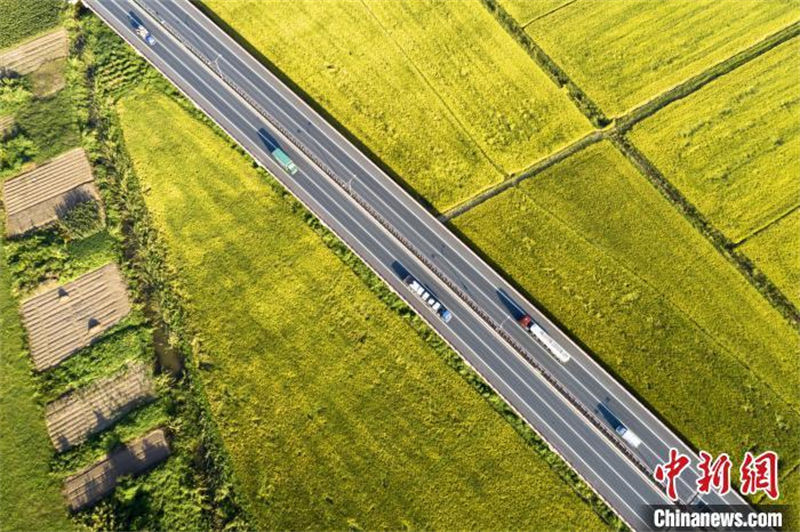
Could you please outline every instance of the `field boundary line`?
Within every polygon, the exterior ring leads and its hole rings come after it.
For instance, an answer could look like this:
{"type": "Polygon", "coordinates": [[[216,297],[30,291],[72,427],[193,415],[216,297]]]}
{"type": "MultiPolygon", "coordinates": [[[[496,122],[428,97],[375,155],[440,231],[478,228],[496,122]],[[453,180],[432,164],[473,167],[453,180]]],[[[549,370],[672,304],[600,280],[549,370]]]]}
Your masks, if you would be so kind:
{"type": "Polygon", "coordinates": [[[778,46],[800,35],[800,20],[797,21],[770,35],[753,45],[715,64],[703,71],[654,97],[626,113],[614,119],[614,128],[623,133],[629,130],[639,122],[653,115],[661,109],[676,101],[687,97],[718,78],[729,73],[778,46]]]}
{"type": "Polygon", "coordinates": [[[800,209],[800,204],[797,204],[788,209],[788,210],[755,230],[748,235],[734,243],[734,247],[738,247],[744,244],[753,237],[754,237],[767,230],[792,214],[796,211],[800,209]]]}
{"type": "Polygon", "coordinates": [[[691,225],[713,245],[772,306],[785,318],[796,331],[800,331],[800,310],[792,304],[786,296],[765,274],[758,270],[748,257],[735,249],[736,245],[709,221],[663,174],[624,134],[616,133],[608,136],[612,143],[655,188],[688,220],[691,225]]]}
{"type": "Polygon", "coordinates": [[[492,159],[479,143],[469,132],[461,121],[442,96],[436,89],[421,69],[408,54],[405,50],[390,33],[365,1],[361,0],[361,4],[374,20],[381,31],[386,37],[397,49],[402,55],[410,66],[417,74],[446,110],[458,127],[475,146],[489,163],[493,167],[499,172],[501,176],[506,176],[507,172],[497,163],[492,159]]]}
{"type": "MultiPolygon", "coordinates": [[[[526,22],[520,24],[523,29],[529,25],[536,21],[546,17],[578,1],[579,0],[572,0],[564,3],[540,15],[534,17],[526,22]]],[[[519,23],[521,21],[516,21],[519,23]]]]}
{"type": "Polygon", "coordinates": [[[570,99],[595,128],[601,129],[612,122],[602,110],[566,73],[524,30],[514,18],[495,0],[479,0],[492,15],[506,32],[518,43],[529,56],[559,88],[565,88],[570,99]]]}
{"type": "Polygon", "coordinates": [[[486,201],[517,185],[524,180],[534,176],[591,145],[603,140],[607,136],[607,132],[603,130],[596,130],[587,134],[565,147],[537,161],[522,172],[503,181],[475,195],[449,210],[439,216],[439,221],[446,222],[468,211],[486,201]]]}

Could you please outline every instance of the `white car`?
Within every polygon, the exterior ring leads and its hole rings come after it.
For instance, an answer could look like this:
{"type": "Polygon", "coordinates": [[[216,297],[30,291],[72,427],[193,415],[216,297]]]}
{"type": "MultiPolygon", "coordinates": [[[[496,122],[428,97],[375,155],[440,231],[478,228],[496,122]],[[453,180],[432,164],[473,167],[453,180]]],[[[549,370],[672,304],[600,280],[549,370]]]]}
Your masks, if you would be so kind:
{"type": "Polygon", "coordinates": [[[142,25],[138,25],[135,31],[148,45],[152,46],[155,44],[155,40],[150,32],[142,25]]]}

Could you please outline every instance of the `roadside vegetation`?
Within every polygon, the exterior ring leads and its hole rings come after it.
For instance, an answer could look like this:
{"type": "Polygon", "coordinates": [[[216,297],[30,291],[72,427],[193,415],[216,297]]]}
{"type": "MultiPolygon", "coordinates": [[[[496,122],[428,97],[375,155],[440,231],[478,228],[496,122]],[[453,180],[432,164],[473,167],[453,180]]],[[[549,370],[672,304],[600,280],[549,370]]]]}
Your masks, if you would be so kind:
{"type": "Polygon", "coordinates": [[[800,183],[796,164],[800,157],[800,86],[796,82],[794,59],[800,51],[800,38],[795,37],[736,70],[712,82],[693,94],[668,106],[634,127],[630,134],[631,138],[672,184],[733,242],[738,242],[800,205],[800,183]]]}
{"type": "MultiPolygon", "coordinates": [[[[49,465],[53,450],[45,428],[43,404],[35,400],[37,390],[26,345],[24,332],[18,313],[18,299],[12,295],[12,274],[6,266],[6,244],[0,239],[0,506],[4,509],[0,524],[0,531],[64,531],[76,528],[68,519],[67,511],[60,493],[60,483],[50,474],[49,465]]],[[[5,230],[0,222],[0,230],[5,230]]],[[[1,210],[0,215],[5,218],[1,210]]]]}
{"type": "Polygon", "coordinates": [[[751,259],[786,295],[796,306],[800,309],[800,209],[796,209],[791,213],[777,221],[772,225],[753,235],[743,242],[739,249],[751,259]]]}
{"type": "Polygon", "coordinates": [[[60,12],[64,5],[63,0],[0,0],[0,51],[19,42],[58,25],[60,20],[60,12]]]}
{"type": "Polygon", "coordinates": [[[274,65],[428,203],[441,212],[523,168],[589,130],[591,125],[572,108],[568,99],[527,57],[479,3],[448,4],[443,2],[414,4],[342,2],[294,2],[290,17],[274,2],[223,2],[210,0],[204,6],[237,33],[266,63],[274,65]]]}
{"type": "MultiPolygon", "coordinates": [[[[67,13],[64,20],[75,45],[65,68],[66,88],[44,98],[28,90],[36,72],[16,80],[19,98],[13,99],[14,128],[3,140],[4,151],[14,139],[25,139],[33,148],[27,157],[3,168],[2,178],[8,178],[30,165],[79,145],[87,150],[105,206],[104,217],[96,208],[78,207],[51,226],[3,242],[2,295],[3,394],[0,398],[0,435],[3,517],[0,521],[1,530],[138,529],[172,530],[237,527],[242,521],[223,462],[200,394],[176,362],[167,332],[150,299],[154,282],[144,271],[137,232],[147,228],[136,217],[141,211],[125,188],[124,176],[130,172],[108,106],[110,93],[94,82],[112,72],[128,73],[145,67],[102,23],[78,8],[67,13]],[[60,284],[112,260],[120,263],[128,279],[134,308],[131,314],[91,346],[76,353],[57,368],[34,374],[18,317],[18,301],[45,286],[60,284]],[[67,452],[56,454],[45,432],[43,406],[63,394],[115,372],[134,360],[164,369],[163,375],[156,378],[157,400],[131,412],[108,429],[67,452]],[[69,516],[60,489],[64,478],[93,462],[124,441],[141,435],[156,427],[165,427],[171,436],[172,457],[145,476],[125,479],[114,493],[93,508],[69,516]]],[[[153,75],[136,78],[148,83],[153,75]]],[[[175,311],[165,303],[157,308],[175,311]]]]}
{"type": "Polygon", "coordinates": [[[526,31],[609,116],[617,116],[696,74],[800,19],[796,2],[781,0],[767,0],[763,2],[747,2],[745,9],[738,0],[674,0],[663,3],[654,3],[647,0],[614,0],[595,2],[580,0],[538,19],[526,27],[526,31]]]}
{"type": "Polygon", "coordinates": [[[505,528],[594,529],[607,527],[558,476],[566,477],[584,498],[590,493],[563,466],[441,342],[345,248],[263,171],[253,169],[229,144],[164,95],[136,91],[120,101],[119,109],[125,137],[155,225],[162,234],[196,333],[196,359],[214,416],[258,528],[505,528]],[[153,120],[164,120],[171,127],[152,129],[153,120]],[[484,398],[469,388],[463,377],[479,388],[484,398]]]}
{"type": "Polygon", "coordinates": [[[604,363],[696,447],[737,456],[751,448],[777,450],[788,468],[800,459],[796,444],[800,431],[798,408],[797,332],[664,200],[608,142],[593,145],[455,219],[452,224],[502,271],[586,345],[604,363]]]}

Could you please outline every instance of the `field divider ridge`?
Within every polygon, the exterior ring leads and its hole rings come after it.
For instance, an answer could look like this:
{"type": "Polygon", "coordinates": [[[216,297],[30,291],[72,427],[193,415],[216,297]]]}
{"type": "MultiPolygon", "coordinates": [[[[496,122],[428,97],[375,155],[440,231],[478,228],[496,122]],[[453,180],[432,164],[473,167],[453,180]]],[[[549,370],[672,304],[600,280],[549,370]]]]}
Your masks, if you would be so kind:
{"type": "Polygon", "coordinates": [[[659,94],[637,107],[614,119],[614,128],[622,133],[626,132],[639,122],[651,116],[663,108],[676,101],[687,97],[716,79],[729,73],[769,51],[775,47],[800,35],[800,19],[747,48],[715,64],[698,74],[659,94]]]}
{"type": "Polygon", "coordinates": [[[516,41],[531,58],[559,88],[566,88],[568,96],[578,109],[590,122],[594,127],[601,129],[612,122],[602,110],[567,74],[525,31],[521,25],[495,0],[479,0],[492,15],[506,32],[516,41]]]}
{"type": "Polygon", "coordinates": [[[520,173],[505,180],[475,195],[456,206],[443,213],[438,217],[440,221],[446,222],[462,214],[509,189],[517,185],[521,182],[538,174],[593,144],[607,138],[608,130],[595,130],[587,134],[565,147],[537,161],[520,173]]]}
{"type": "MultiPolygon", "coordinates": [[[[272,114],[256,102],[229,77],[220,72],[214,63],[195,47],[189,43],[168,23],[164,21],[145,4],[141,6],[158,21],[183,45],[205,64],[261,115],[331,179],[349,196],[368,213],[390,234],[433,273],[477,315],[528,363],[574,408],[588,419],[597,430],[606,436],[623,455],[627,458],[648,478],[652,478],[652,472],[649,467],[627,449],[620,439],[572,394],[567,390],[548,372],[520,345],[512,338],[462,290],[407,239],[387,220],[359,195],[355,192],[350,184],[335,173],[332,169],[309,150],[297,137],[278,122],[272,114]]],[[[654,482],[662,492],[664,487],[654,482]]]]}
{"type": "Polygon", "coordinates": [[[754,265],[748,257],[736,249],[736,245],[709,221],[662,173],[624,134],[616,133],[608,136],[612,143],[620,152],[662,195],[691,225],[713,245],[716,250],[732,264],[742,275],[790,324],[795,330],[800,331],[800,311],[772,281],[754,265]]]}

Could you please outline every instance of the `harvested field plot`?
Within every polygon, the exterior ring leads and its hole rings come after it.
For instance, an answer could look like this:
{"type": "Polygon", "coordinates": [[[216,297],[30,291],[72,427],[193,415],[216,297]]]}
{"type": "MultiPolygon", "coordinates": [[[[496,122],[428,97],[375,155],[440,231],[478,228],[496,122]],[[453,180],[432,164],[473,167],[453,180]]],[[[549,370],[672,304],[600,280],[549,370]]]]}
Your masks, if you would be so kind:
{"type": "Polygon", "coordinates": [[[761,40],[765,37],[800,19],[797,2],[778,0],[755,1],[749,0],[672,0],[668,2],[654,2],[650,0],[606,0],[601,2],[580,0],[535,21],[526,28],[527,32],[608,115],[614,116],[622,113],[761,40]]]}
{"type": "Polygon", "coordinates": [[[800,54],[800,38],[794,38],[711,83],[695,93],[666,107],[634,128],[631,137],[644,153],[682,193],[706,215],[713,224],[736,243],[800,204],[800,85],[797,81],[800,76],[797,59],[800,54]]]}
{"type": "Polygon", "coordinates": [[[143,472],[164,460],[170,455],[170,449],[163,430],[157,429],[143,437],[128,443],[105,458],[82,471],[66,479],[63,492],[70,508],[75,511],[95,503],[113,491],[119,478],[126,475],[135,475],[143,472]]]}
{"type": "Polygon", "coordinates": [[[3,182],[3,199],[5,203],[7,219],[6,226],[7,234],[11,236],[24,233],[34,228],[41,227],[50,223],[62,216],[77,204],[87,201],[99,201],[99,195],[94,184],[91,167],[83,149],[77,148],[17,177],[3,182]]]}
{"type": "Polygon", "coordinates": [[[64,4],[63,0],[0,0],[0,11],[3,15],[0,19],[0,50],[57,25],[59,21],[59,13],[64,4]]]}
{"type": "Polygon", "coordinates": [[[32,40],[18,47],[0,54],[0,74],[16,73],[22,75],[30,73],[36,70],[45,63],[57,59],[67,57],[69,46],[67,31],[63,27],[32,40]]]}
{"type": "Polygon", "coordinates": [[[422,74],[437,94],[490,159],[507,173],[519,172],[536,160],[576,139],[589,131],[592,127],[565,95],[509,36],[500,28],[487,10],[477,2],[452,3],[429,1],[419,2],[374,2],[365,4],[388,34],[387,44],[394,42],[422,74]]]}
{"type": "Polygon", "coordinates": [[[499,0],[502,6],[519,24],[523,26],[536,19],[547,15],[557,9],[563,8],[577,0],[499,0]]]}
{"type": "Polygon", "coordinates": [[[752,445],[779,450],[787,465],[797,461],[800,417],[797,413],[798,334],[722,256],[607,142],[592,146],[455,219],[457,227],[591,349],[594,353],[699,448],[726,451],[736,456],[752,445]]]}
{"type": "Polygon", "coordinates": [[[431,9],[430,15],[446,26],[422,34],[408,22],[402,6],[391,3],[369,4],[388,25],[385,30],[362,2],[295,2],[288,12],[283,2],[229,2],[214,0],[205,3],[219,16],[372,151],[416,191],[438,209],[445,210],[504,178],[503,174],[491,161],[514,170],[521,168],[588,125],[580,115],[569,108],[567,97],[560,94],[479,4],[462,3],[457,10],[446,4],[411,6],[407,9],[431,9]],[[459,20],[471,28],[458,36],[458,43],[447,43],[452,30],[447,25],[459,20]],[[562,110],[558,118],[553,115],[539,138],[530,123],[543,124],[556,110],[562,110]],[[402,39],[408,47],[406,54],[393,44],[392,38],[402,39]],[[498,57],[512,64],[513,68],[498,69],[498,57]]]}
{"type": "Polygon", "coordinates": [[[117,323],[129,313],[130,309],[125,283],[116,264],[108,264],[60,287],[32,297],[22,302],[21,310],[24,323],[29,335],[31,355],[36,369],[41,371],[58,364],[77,350],[89,344],[92,340],[117,323]]]}
{"type": "Polygon", "coordinates": [[[202,374],[210,404],[257,529],[425,528],[430,529],[537,528],[599,530],[606,526],[475,392],[329,249],[289,202],[220,138],[194,120],[164,96],[143,93],[121,100],[120,117],[136,172],[148,191],[145,198],[189,299],[189,315],[202,341],[202,374]],[[154,131],[151,125],[156,118],[172,126],[154,131]]]}
{"type": "Polygon", "coordinates": [[[86,387],[75,391],[47,405],[46,412],[46,423],[51,440],[57,451],[63,452],[83,442],[89,435],[103,430],[135,407],[154,397],[150,373],[144,365],[139,364],[118,375],[101,379],[86,387]]]}
{"type": "Polygon", "coordinates": [[[766,229],[747,239],[740,248],[784,293],[796,306],[800,307],[800,208],[766,229]]]}

